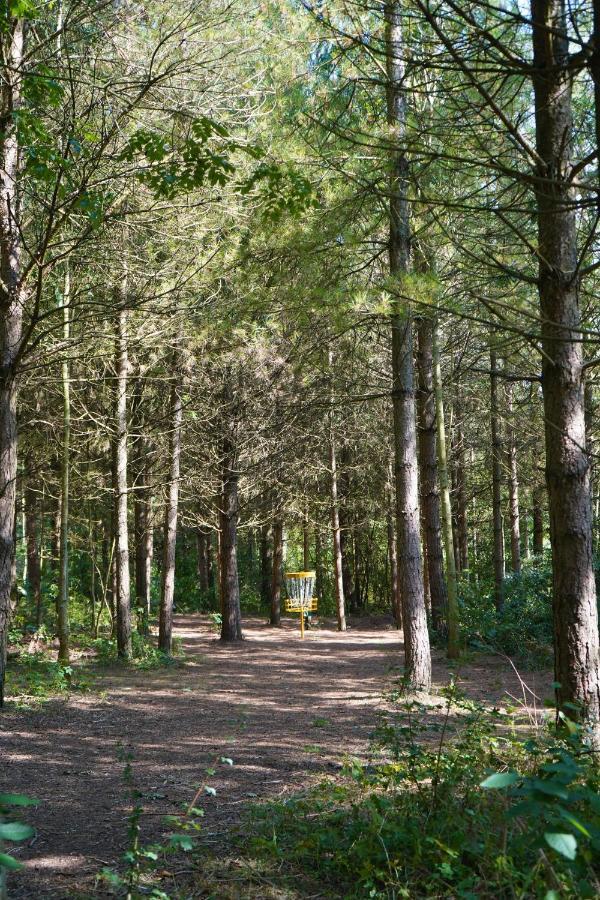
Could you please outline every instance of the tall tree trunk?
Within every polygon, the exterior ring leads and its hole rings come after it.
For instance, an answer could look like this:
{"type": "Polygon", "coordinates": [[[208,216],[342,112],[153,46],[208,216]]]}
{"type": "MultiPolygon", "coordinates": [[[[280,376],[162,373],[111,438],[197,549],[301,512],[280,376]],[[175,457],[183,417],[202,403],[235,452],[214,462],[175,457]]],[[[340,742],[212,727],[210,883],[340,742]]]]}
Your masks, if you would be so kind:
{"type": "Polygon", "coordinates": [[[451,502],[449,484],[442,378],[436,327],[434,322],[433,335],[433,375],[436,411],[438,466],[440,483],[442,521],[446,559],[448,610],[447,614],[448,630],[448,644],[447,653],[449,658],[457,658],[460,653],[460,637],[457,592],[457,579],[455,565],[451,502]]]}
{"type": "MultiPolygon", "coordinates": [[[[58,661],[68,666],[70,656],[69,613],[69,501],[70,479],[70,433],[71,425],[69,364],[65,355],[62,362],[61,375],[63,398],[63,423],[60,500],[61,508],[60,528],[58,593],[56,602],[57,614],[57,628],[59,644],[58,661]]],[[[64,291],[60,304],[63,316],[63,338],[67,346],[70,336],[70,272],[67,261],[64,282],[64,291]]]]}
{"type": "Polygon", "coordinates": [[[271,607],[271,596],[272,576],[273,560],[272,527],[268,524],[263,524],[261,531],[261,601],[266,606],[271,607]]]}
{"type": "Polygon", "coordinates": [[[270,624],[274,626],[279,626],[281,618],[281,589],[282,575],[283,553],[283,521],[277,517],[272,528],[273,538],[272,571],[271,592],[270,624]]]}
{"type": "Polygon", "coordinates": [[[330,439],[329,444],[331,487],[331,513],[333,548],[334,577],[337,611],[338,631],[346,631],[345,599],[343,573],[342,548],[341,544],[338,495],[338,478],[335,439],[333,429],[330,423],[330,439]]]}
{"type": "Polygon", "coordinates": [[[24,22],[11,17],[9,5],[4,5],[1,15],[0,37],[3,53],[3,71],[0,98],[0,245],[0,708],[3,704],[6,661],[7,635],[12,608],[13,578],[15,554],[14,538],[17,465],[17,365],[22,335],[22,320],[24,299],[21,278],[21,242],[19,185],[20,181],[20,153],[17,131],[17,115],[21,101],[24,22]]]}
{"type": "Polygon", "coordinates": [[[544,548],[544,528],[543,505],[543,499],[544,491],[543,487],[538,485],[534,488],[533,495],[533,506],[532,510],[533,526],[533,551],[536,556],[543,554],[544,548]]]}
{"type": "MultiPolygon", "coordinates": [[[[573,136],[569,44],[564,0],[532,0],[533,73],[537,153],[540,160],[535,185],[538,218],[539,288],[541,315],[543,388],[546,450],[546,470],[552,551],[555,672],[558,705],[576,704],[592,730],[595,745],[600,743],[600,655],[596,593],[592,555],[592,530],[588,457],[586,452],[583,377],[583,348],[580,331],[579,288],[576,219],[569,158],[573,136]]],[[[567,714],[573,716],[572,706],[566,707],[567,714]]]]}
{"type": "Polygon", "coordinates": [[[315,527],[315,563],[316,585],[316,597],[321,600],[323,599],[325,587],[325,573],[323,561],[323,551],[321,531],[317,524],[315,527]]]}
{"type": "Polygon", "coordinates": [[[586,443],[586,450],[589,462],[589,484],[590,502],[592,510],[592,548],[594,551],[595,543],[594,534],[595,532],[594,511],[593,496],[594,498],[595,468],[594,462],[595,454],[594,427],[596,408],[595,409],[594,383],[590,373],[586,373],[584,385],[585,421],[586,443]]]}
{"type": "Polygon", "coordinates": [[[356,612],[358,607],[357,600],[357,588],[354,577],[353,540],[353,524],[349,507],[351,498],[351,485],[349,469],[351,462],[351,456],[349,447],[343,443],[339,454],[338,485],[340,536],[340,545],[342,557],[342,572],[345,602],[350,612],[356,612]]]}
{"type": "Polygon", "coordinates": [[[498,380],[499,362],[495,351],[492,347],[490,351],[490,364],[491,368],[490,385],[490,416],[492,471],[492,502],[493,538],[494,595],[496,610],[501,612],[504,603],[505,556],[502,508],[502,442],[500,426],[498,395],[498,380]]]}
{"type": "Polygon", "coordinates": [[[40,538],[38,526],[38,517],[40,510],[36,493],[31,483],[31,477],[28,477],[25,487],[25,522],[27,553],[27,588],[29,597],[35,606],[37,628],[41,623],[41,607],[42,603],[41,592],[41,575],[40,538]]]}
{"type": "Polygon", "coordinates": [[[310,571],[310,534],[308,518],[308,513],[305,511],[303,519],[303,567],[305,571],[310,571]]]}
{"type": "Polygon", "coordinates": [[[438,481],[438,470],[436,424],[436,409],[433,382],[433,320],[428,317],[421,317],[418,324],[418,362],[419,384],[418,398],[419,412],[419,457],[421,481],[421,494],[423,507],[424,532],[428,579],[431,602],[432,625],[437,631],[444,631],[446,627],[448,596],[444,573],[438,481]]]}
{"type": "Polygon", "coordinates": [[[507,413],[509,420],[508,443],[509,496],[511,548],[511,569],[516,574],[521,574],[521,544],[519,498],[519,489],[516,438],[513,417],[513,385],[509,382],[506,387],[507,407],[507,413]]]}
{"type": "Polygon", "coordinates": [[[465,440],[463,426],[463,419],[464,415],[463,400],[459,376],[455,372],[455,401],[456,415],[454,457],[454,461],[456,477],[456,526],[459,564],[458,571],[468,576],[469,563],[468,540],[468,527],[466,485],[465,440]]]}
{"type": "MultiPolygon", "coordinates": [[[[405,646],[405,671],[407,683],[416,688],[429,690],[431,684],[431,658],[425,602],[420,546],[420,527],[413,352],[413,328],[411,308],[402,308],[400,299],[394,298],[391,316],[392,341],[393,406],[397,531],[400,589],[402,598],[405,646]]],[[[410,254],[410,237],[408,195],[409,188],[408,163],[404,150],[406,138],[406,116],[405,75],[403,59],[402,4],[399,0],[388,0],[385,5],[386,32],[387,116],[395,145],[390,154],[389,255],[390,274],[399,281],[408,273],[410,254]]]]}
{"type": "Polygon", "coordinates": [[[209,531],[203,527],[197,527],[196,532],[197,560],[197,573],[200,592],[204,595],[208,594],[210,582],[209,563],[209,531]]]}
{"type": "Polygon", "coordinates": [[[138,627],[141,634],[149,635],[149,624],[151,597],[151,581],[153,550],[152,498],[147,469],[147,452],[146,441],[142,438],[140,442],[139,469],[134,498],[135,563],[135,580],[136,606],[138,613],[138,627]]]}
{"type": "Polygon", "coordinates": [[[129,371],[128,350],[128,312],[125,306],[126,287],[125,278],[120,293],[117,314],[116,355],[116,436],[114,454],[114,487],[115,503],[114,526],[115,530],[116,618],[116,628],[118,656],[130,660],[132,653],[130,591],[129,537],[128,532],[128,488],[127,479],[128,457],[128,375],[129,371]]]}
{"type": "Polygon", "coordinates": [[[172,649],[173,606],[175,583],[175,566],[179,493],[182,418],[182,381],[180,353],[175,352],[173,356],[173,380],[171,388],[170,409],[171,445],[170,449],[171,461],[169,483],[166,502],[163,535],[162,591],[159,618],[159,628],[158,647],[165,653],[170,654],[172,649]]]}
{"type": "Polygon", "coordinates": [[[238,484],[238,475],[236,463],[236,448],[231,438],[226,434],[223,443],[222,466],[222,488],[220,518],[220,545],[219,549],[220,567],[220,592],[222,623],[221,628],[221,640],[227,642],[236,642],[243,639],[242,630],[237,555],[237,529],[239,513],[238,484]]]}
{"type": "Polygon", "coordinates": [[[389,562],[391,601],[391,608],[397,628],[402,628],[402,604],[399,585],[396,535],[394,525],[394,512],[393,491],[392,482],[394,473],[390,470],[388,483],[386,487],[387,525],[388,558],[389,562]]]}

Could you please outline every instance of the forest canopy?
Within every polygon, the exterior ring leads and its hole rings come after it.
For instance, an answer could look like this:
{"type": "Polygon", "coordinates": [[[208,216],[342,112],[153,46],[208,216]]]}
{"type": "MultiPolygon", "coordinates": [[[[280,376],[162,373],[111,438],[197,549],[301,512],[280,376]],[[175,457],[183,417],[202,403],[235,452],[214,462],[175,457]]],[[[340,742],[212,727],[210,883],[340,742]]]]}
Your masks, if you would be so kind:
{"type": "Polygon", "coordinates": [[[593,754],[600,748],[600,651],[597,598],[600,480],[596,475],[600,240],[600,6],[590,0],[507,2],[436,0],[187,0],[177,3],[89,0],[0,0],[0,704],[10,708],[24,646],[49,653],[67,691],[82,652],[105,653],[126,666],[146,658],[173,660],[178,613],[209,617],[227,647],[243,641],[245,622],[260,616],[276,629],[290,611],[288,572],[313,572],[319,613],[342,634],[370,616],[403,631],[402,684],[408,692],[431,692],[436,653],[459,665],[468,653],[495,652],[550,669],[556,722],[570,724],[593,754]]]}

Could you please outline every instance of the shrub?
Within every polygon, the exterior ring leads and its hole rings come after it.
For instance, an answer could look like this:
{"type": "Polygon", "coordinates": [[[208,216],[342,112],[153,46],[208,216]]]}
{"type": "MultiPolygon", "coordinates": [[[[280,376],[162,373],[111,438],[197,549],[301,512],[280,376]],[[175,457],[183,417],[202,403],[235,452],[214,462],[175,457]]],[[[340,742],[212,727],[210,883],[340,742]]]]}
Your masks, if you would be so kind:
{"type": "Polygon", "coordinates": [[[385,898],[495,898],[531,897],[560,898],[598,896],[600,805],[597,771],[578,734],[559,739],[543,734],[532,742],[509,736],[507,713],[492,712],[462,699],[450,688],[444,717],[431,723],[431,710],[414,701],[402,701],[400,713],[383,721],[376,734],[376,745],[386,760],[375,766],[350,761],[340,782],[328,782],[302,796],[264,805],[255,812],[259,833],[249,849],[295,877],[316,878],[330,887],[335,896],[385,898]],[[505,784],[509,790],[492,790],[505,784]]]}

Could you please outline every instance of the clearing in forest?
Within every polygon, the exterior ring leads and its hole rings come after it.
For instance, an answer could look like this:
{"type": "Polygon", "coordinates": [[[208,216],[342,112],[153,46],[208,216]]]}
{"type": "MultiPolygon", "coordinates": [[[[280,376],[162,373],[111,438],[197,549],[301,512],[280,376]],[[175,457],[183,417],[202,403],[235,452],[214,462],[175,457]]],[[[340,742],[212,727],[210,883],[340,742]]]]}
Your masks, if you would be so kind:
{"type": "MultiPolygon", "coordinates": [[[[93,667],[93,690],[28,709],[8,708],[3,715],[3,789],[38,797],[41,805],[29,814],[37,836],[17,852],[26,869],[10,877],[11,898],[52,898],[96,895],[95,876],[103,867],[117,865],[127,845],[127,816],[132,806],[123,780],[124,756],[130,754],[135,785],[141,793],[143,842],[159,838],[165,831],[164,816],[178,813],[203,784],[217,791],[202,798],[205,815],[201,840],[208,851],[224,845],[244,810],[260,799],[291,793],[338,771],[347,755],[366,758],[378,711],[385,706],[385,693],[401,673],[401,633],[380,620],[363,621],[341,634],[325,623],[300,641],[295,621],[275,630],[256,619],[245,622],[246,641],[239,645],[223,645],[204,616],[179,616],[175,627],[186,655],[184,663],[151,671],[93,667]],[[234,766],[221,762],[221,757],[233,760],[234,766]]],[[[519,681],[507,661],[493,657],[479,657],[459,670],[460,685],[470,697],[492,704],[508,692],[520,697],[519,681]]],[[[435,683],[442,687],[449,679],[448,664],[439,653],[435,665],[435,683]]],[[[531,686],[547,686],[551,677],[527,675],[531,686]]]]}

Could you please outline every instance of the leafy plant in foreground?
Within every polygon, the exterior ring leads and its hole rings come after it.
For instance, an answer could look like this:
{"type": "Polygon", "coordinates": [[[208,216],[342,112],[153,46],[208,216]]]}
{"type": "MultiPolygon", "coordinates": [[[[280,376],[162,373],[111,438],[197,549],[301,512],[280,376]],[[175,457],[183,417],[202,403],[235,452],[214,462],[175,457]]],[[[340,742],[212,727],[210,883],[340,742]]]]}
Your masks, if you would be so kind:
{"type": "Polygon", "coordinates": [[[21,868],[22,864],[13,856],[3,850],[3,841],[18,842],[25,840],[34,834],[34,828],[15,819],[14,813],[15,809],[36,805],[38,801],[24,795],[18,794],[0,794],[0,900],[4,900],[7,896],[6,879],[7,871],[21,868]]]}

